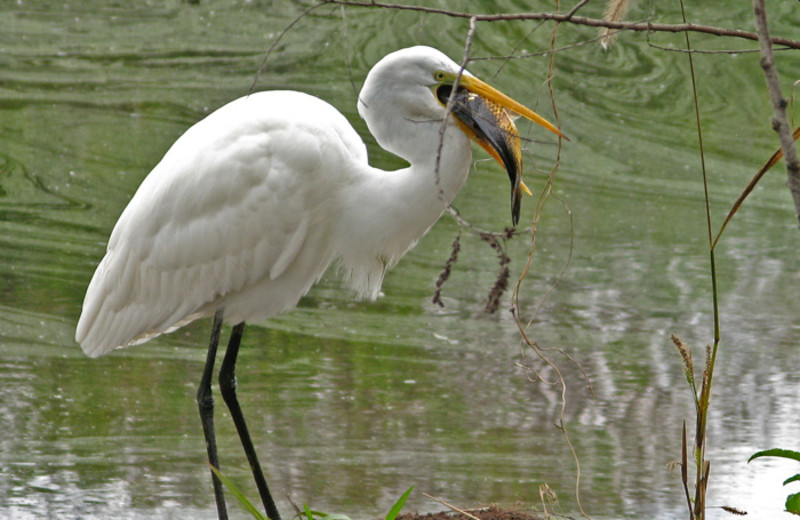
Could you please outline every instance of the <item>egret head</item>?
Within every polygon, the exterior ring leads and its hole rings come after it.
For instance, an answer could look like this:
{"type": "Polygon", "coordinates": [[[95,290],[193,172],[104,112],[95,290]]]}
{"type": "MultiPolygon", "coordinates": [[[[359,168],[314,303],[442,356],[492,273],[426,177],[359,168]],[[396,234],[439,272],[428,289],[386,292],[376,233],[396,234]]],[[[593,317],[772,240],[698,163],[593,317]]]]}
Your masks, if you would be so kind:
{"type": "Polygon", "coordinates": [[[416,46],[391,53],[378,62],[369,72],[359,97],[358,108],[360,114],[382,147],[412,162],[416,153],[422,154],[430,148],[423,145],[424,140],[430,141],[430,130],[423,132],[409,125],[426,123],[438,129],[449,107],[454,118],[452,123],[483,148],[505,168],[511,181],[512,219],[514,225],[518,223],[522,191],[531,193],[522,181],[522,158],[519,133],[512,119],[521,116],[542,126],[561,137],[566,138],[556,127],[531,110],[472,75],[440,51],[426,46],[416,46]]]}
{"type": "Polygon", "coordinates": [[[409,141],[418,138],[420,126],[438,127],[446,113],[444,107],[431,92],[438,83],[434,75],[436,71],[443,70],[456,74],[459,69],[458,65],[438,50],[429,47],[417,46],[396,51],[387,55],[374,65],[367,75],[358,100],[358,112],[366,122],[371,132],[382,147],[411,162],[415,153],[423,153],[417,143],[409,145],[409,141]]]}

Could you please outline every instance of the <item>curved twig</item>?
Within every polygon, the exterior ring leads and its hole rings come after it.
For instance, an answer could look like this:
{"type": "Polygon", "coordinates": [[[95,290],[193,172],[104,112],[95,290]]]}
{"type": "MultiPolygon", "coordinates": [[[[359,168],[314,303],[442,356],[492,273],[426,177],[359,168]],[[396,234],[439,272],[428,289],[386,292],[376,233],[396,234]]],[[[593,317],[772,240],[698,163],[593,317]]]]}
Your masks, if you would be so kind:
{"type": "MultiPolygon", "coordinates": [[[[493,14],[480,14],[456,11],[446,9],[412,5],[405,5],[369,0],[322,0],[322,4],[335,4],[355,7],[376,8],[413,11],[459,18],[474,18],[476,22],[506,21],[513,20],[547,20],[596,27],[638,32],[668,32],[673,33],[694,32],[720,36],[732,37],[754,41],[759,41],[759,37],[756,33],[735,29],[731,29],[692,23],[670,24],[646,22],[617,22],[600,19],[574,15],[571,11],[567,13],[549,12],[493,14]]],[[[770,37],[769,41],[774,45],[780,45],[795,49],[800,49],[800,41],[779,37],[770,37]]]]}

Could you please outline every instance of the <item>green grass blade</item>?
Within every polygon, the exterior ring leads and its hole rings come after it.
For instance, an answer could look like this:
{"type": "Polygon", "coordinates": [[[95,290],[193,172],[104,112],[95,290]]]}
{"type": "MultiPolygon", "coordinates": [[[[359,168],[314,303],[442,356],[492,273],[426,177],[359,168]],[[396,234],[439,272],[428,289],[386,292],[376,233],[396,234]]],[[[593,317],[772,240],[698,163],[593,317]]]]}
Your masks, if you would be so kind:
{"type": "MultiPolygon", "coordinates": [[[[307,520],[314,520],[314,514],[310,509],[306,503],[305,502],[303,503],[304,511],[307,520]]],[[[322,516],[325,517],[324,513],[322,516]]]]}
{"type": "Polygon", "coordinates": [[[406,490],[406,491],[396,502],[389,511],[386,516],[384,520],[395,520],[410,494],[413,490],[413,485],[406,490]]]}
{"type": "Polygon", "coordinates": [[[243,508],[250,513],[258,520],[268,520],[268,518],[257,509],[238,489],[235,485],[216,468],[209,464],[209,465],[214,473],[220,480],[232,493],[239,501],[243,508]]]}

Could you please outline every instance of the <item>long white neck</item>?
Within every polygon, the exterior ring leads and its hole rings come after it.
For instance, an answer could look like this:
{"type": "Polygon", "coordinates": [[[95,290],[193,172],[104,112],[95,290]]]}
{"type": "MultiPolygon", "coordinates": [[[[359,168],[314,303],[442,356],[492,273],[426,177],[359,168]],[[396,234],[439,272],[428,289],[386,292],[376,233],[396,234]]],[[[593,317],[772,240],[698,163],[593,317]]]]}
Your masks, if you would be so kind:
{"type": "Polygon", "coordinates": [[[386,269],[396,263],[430,228],[440,217],[466,181],[471,161],[471,147],[468,138],[454,125],[448,125],[442,140],[438,134],[441,121],[425,125],[413,153],[406,153],[411,165],[407,168],[391,172],[368,167],[358,174],[344,195],[339,239],[342,246],[339,253],[347,278],[360,297],[375,298],[379,291],[386,269]]]}

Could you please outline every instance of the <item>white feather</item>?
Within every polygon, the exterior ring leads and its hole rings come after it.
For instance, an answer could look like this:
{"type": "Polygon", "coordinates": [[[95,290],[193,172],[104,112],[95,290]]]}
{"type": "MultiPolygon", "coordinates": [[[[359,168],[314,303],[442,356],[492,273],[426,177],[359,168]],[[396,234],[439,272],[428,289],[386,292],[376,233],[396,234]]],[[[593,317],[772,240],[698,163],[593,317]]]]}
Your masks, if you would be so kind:
{"type": "Polygon", "coordinates": [[[411,166],[393,173],[369,167],[364,144],[345,118],[330,105],[310,95],[289,91],[264,92],[237,99],[206,117],[181,136],[143,182],[115,225],[105,255],[89,284],[75,337],[89,356],[98,356],[116,347],[140,343],[225,307],[225,320],[231,323],[263,318],[293,307],[338,257],[347,281],[359,297],[376,298],[386,271],[432,226],[466,180],[472,153],[467,137],[451,122],[440,147],[440,130],[444,109],[431,93],[434,70],[458,71],[458,66],[438,51],[418,46],[386,56],[369,74],[359,99],[359,111],[380,144],[409,161],[411,166]]]}

